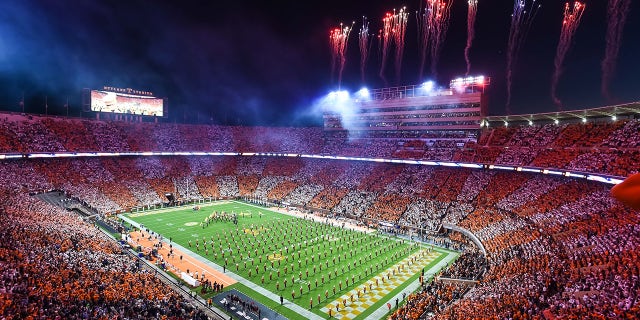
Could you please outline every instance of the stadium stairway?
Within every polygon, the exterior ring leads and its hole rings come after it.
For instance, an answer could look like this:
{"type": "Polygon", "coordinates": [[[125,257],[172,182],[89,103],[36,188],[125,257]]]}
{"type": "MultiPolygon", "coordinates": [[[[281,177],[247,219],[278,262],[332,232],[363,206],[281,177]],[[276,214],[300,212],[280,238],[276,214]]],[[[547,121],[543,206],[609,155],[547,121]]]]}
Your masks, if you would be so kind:
{"type": "Polygon", "coordinates": [[[40,200],[55,206],[66,209],[66,207],[63,203],[63,200],[67,198],[60,192],[58,191],[50,191],[52,192],[48,192],[37,194],[33,197],[35,197],[40,200]]]}
{"type": "Polygon", "coordinates": [[[86,207],[75,199],[72,199],[65,196],[63,192],[59,191],[52,191],[33,195],[37,198],[42,201],[61,208],[74,211],[83,217],[90,217],[96,215],[96,212],[86,207]]]}

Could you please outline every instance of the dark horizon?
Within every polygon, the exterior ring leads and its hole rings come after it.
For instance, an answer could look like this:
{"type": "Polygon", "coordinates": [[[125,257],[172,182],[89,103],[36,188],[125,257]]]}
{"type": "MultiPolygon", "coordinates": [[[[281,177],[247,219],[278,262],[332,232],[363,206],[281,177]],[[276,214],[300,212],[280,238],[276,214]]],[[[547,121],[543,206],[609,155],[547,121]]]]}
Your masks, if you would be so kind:
{"type": "MultiPolygon", "coordinates": [[[[419,64],[416,17],[419,1],[336,1],[310,2],[282,1],[277,4],[249,1],[214,3],[135,0],[127,3],[116,1],[90,2],[25,0],[0,3],[0,110],[21,112],[20,102],[24,93],[25,112],[43,114],[47,97],[48,113],[66,115],[65,103],[69,98],[69,115],[80,116],[82,88],[100,89],[104,85],[150,91],[169,100],[169,121],[278,126],[321,125],[322,118],[312,112],[314,101],[337,87],[336,75],[331,78],[331,54],[328,41],[329,30],[343,23],[357,22],[350,38],[346,63],[341,87],[355,92],[362,86],[357,32],[364,14],[369,18],[371,33],[377,33],[383,13],[406,6],[409,13],[401,77],[395,80],[392,49],[386,67],[389,86],[418,84],[419,64]]],[[[606,28],[606,4],[601,1],[585,1],[587,6],[566,58],[558,90],[565,110],[590,108],[640,100],[640,88],[634,78],[640,71],[640,44],[634,39],[634,30],[640,30],[639,3],[632,2],[625,25],[613,80],[610,87],[614,99],[606,100],[600,92],[606,28]]],[[[514,70],[512,114],[550,112],[557,110],[550,97],[550,85],[564,2],[538,1],[542,5],[524,42],[514,70]]],[[[498,5],[479,0],[476,24],[476,36],[471,49],[471,74],[491,77],[492,83],[489,88],[489,115],[505,115],[506,89],[505,75],[507,39],[514,2],[506,1],[498,5]]],[[[449,29],[438,65],[438,84],[445,87],[452,78],[464,75],[466,68],[463,53],[466,40],[466,1],[454,0],[449,29]]],[[[365,80],[369,88],[385,87],[378,74],[381,63],[375,39],[370,51],[365,80]]],[[[428,61],[425,69],[426,81],[430,73],[428,61]]]]}

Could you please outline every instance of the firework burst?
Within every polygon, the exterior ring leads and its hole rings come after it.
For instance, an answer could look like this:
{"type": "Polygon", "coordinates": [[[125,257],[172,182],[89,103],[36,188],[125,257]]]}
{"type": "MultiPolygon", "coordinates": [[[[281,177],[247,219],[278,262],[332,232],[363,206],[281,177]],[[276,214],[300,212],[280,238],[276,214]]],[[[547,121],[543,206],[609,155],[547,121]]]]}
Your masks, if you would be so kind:
{"type": "Polygon", "coordinates": [[[562,103],[556,93],[559,80],[562,70],[563,62],[567,53],[570,48],[572,39],[577,28],[580,23],[585,7],[583,3],[576,1],[572,6],[567,2],[565,5],[559,43],[557,49],[554,61],[554,71],[551,83],[551,94],[553,101],[560,111],[562,108],[562,103]]]}

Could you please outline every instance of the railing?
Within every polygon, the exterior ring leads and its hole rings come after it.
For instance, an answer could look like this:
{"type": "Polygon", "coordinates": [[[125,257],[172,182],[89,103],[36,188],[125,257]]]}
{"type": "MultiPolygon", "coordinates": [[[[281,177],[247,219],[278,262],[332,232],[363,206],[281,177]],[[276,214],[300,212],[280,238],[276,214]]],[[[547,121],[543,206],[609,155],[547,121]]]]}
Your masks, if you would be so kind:
{"type": "Polygon", "coordinates": [[[443,228],[459,232],[470,238],[473,241],[483,254],[486,258],[487,253],[483,245],[479,239],[472,233],[469,231],[465,229],[452,224],[444,223],[442,224],[443,228]]]}

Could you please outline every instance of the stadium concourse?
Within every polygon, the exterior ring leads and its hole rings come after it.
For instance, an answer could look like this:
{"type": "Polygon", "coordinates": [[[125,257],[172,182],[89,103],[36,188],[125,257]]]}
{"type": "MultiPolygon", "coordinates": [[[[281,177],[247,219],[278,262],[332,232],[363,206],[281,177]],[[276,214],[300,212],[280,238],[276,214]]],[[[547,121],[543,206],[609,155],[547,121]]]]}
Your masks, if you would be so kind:
{"type": "MultiPolygon", "coordinates": [[[[476,318],[553,319],[634,319],[640,312],[640,292],[638,247],[640,243],[640,214],[609,197],[610,185],[584,179],[524,172],[273,156],[140,156],[112,157],[17,158],[0,160],[1,231],[0,312],[7,319],[40,318],[206,318],[199,306],[164,283],[134,257],[122,253],[116,242],[73,213],[40,201],[29,194],[45,190],[61,190],[91,207],[100,218],[110,222],[115,212],[163,203],[165,193],[175,193],[178,198],[245,197],[294,205],[317,214],[349,217],[365,224],[380,222],[402,226],[397,232],[462,251],[462,256],[436,278],[406,297],[406,301],[390,311],[391,319],[413,319],[431,317],[442,319],[476,318]],[[441,227],[450,224],[466,229],[482,243],[486,257],[466,235],[441,227]]],[[[321,128],[275,128],[133,123],[4,114],[0,116],[0,153],[9,154],[65,152],[188,151],[323,154],[386,158],[408,158],[537,167],[606,174],[622,178],[638,172],[640,160],[640,121],[634,118],[582,123],[544,123],[532,125],[484,128],[475,143],[458,137],[396,136],[353,139],[341,134],[324,134],[321,128]]]]}

